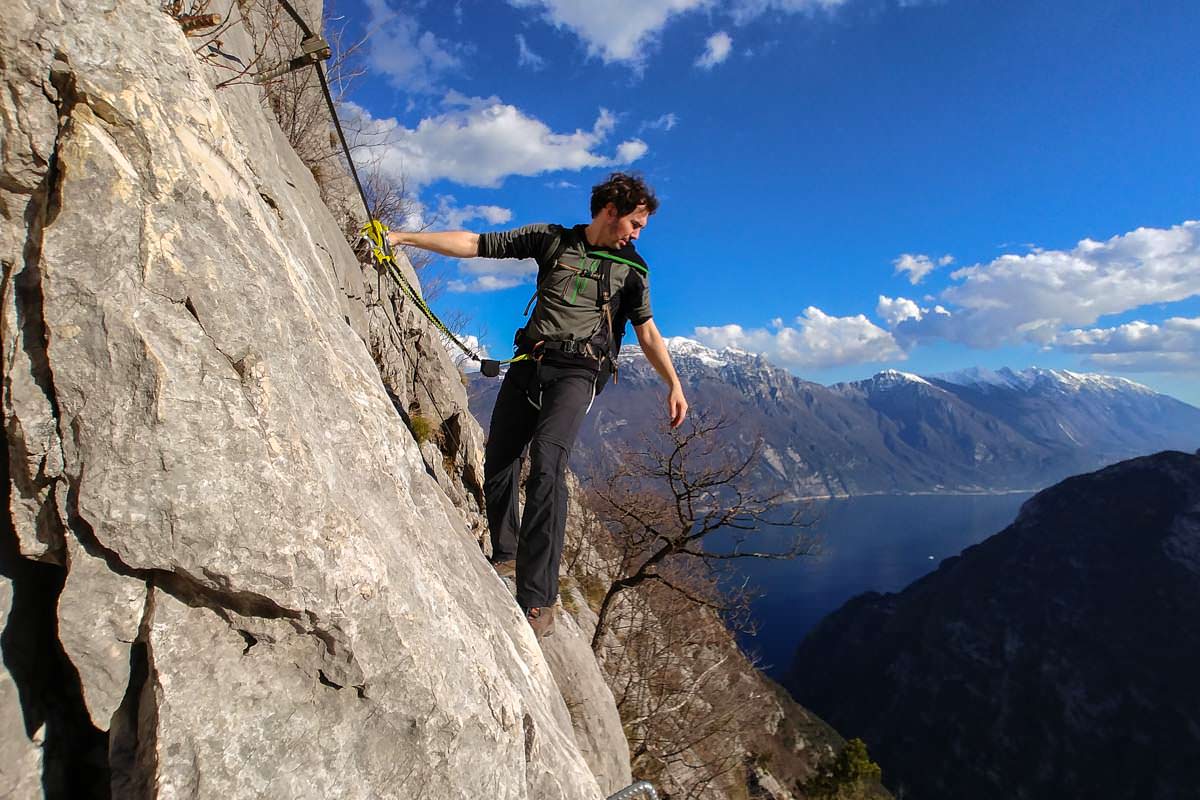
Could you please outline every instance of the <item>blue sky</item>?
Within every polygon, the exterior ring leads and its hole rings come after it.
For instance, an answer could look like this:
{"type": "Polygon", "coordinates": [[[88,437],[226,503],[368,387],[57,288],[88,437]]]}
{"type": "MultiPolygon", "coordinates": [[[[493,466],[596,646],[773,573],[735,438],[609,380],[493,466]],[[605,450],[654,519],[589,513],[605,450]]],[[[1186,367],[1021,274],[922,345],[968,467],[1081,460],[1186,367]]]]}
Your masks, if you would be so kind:
{"type": "MultiPolygon", "coordinates": [[[[927,374],[973,366],[1046,366],[1123,375],[1200,406],[1200,56],[1200,2],[911,0],[483,0],[340,0],[334,11],[350,40],[372,31],[361,51],[367,74],[351,87],[343,113],[360,131],[359,165],[405,183],[420,201],[419,217],[434,226],[495,230],[537,221],[586,222],[589,188],[614,168],[637,169],[656,187],[662,203],[638,245],[650,265],[654,316],[662,333],[761,352],[804,378],[824,383],[860,378],[886,367],[927,374]]],[[[435,306],[466,313],[492,355],[504,355],[532,289],[532,267],[516,262],[465,261],[441,264],[448,285],[435,306]]]]}

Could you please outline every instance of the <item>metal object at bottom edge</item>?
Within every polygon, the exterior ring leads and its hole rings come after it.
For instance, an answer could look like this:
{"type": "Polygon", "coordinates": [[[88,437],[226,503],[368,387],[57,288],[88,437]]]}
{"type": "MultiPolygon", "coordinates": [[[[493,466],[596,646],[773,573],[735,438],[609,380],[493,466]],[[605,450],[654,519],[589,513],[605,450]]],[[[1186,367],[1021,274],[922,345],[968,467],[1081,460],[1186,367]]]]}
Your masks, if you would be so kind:
{"type": "Polygon", "coordinates": [[[658,796],[656,791],[651,783],[647,781],[639,781],[609,797],[607,800],[658,800],[658,796]]]}

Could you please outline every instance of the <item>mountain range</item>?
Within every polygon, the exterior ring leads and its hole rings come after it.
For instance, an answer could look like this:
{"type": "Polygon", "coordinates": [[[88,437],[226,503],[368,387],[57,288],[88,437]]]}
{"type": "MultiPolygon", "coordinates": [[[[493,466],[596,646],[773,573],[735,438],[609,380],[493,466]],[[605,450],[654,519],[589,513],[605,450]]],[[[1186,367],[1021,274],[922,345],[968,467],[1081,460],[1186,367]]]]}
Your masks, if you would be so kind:
{"type": "MultiPolygon", "coordinates": [[[[667,342],[693,411],[724,415],[734,422],[723,434],[730,456],[746,454],[760,440],[761,454],[754,477],[762,488],[795,498],[892,493],[1001,491],[1039,488],[1071,475],[1131,457],[1167,449],[1193,450],[1200,446],[1200,409],[1123,378],[1042,368],[988,370],[977,368],[926,377],[890,369],[863,380],[826,386],[802,379],[758,356],[732,347],[718,351],[681,336],[667,342]]],[[[584,475],[612,470],[626,451],[661,433],[664,423],[662,383],[637,346],[623,348],[618,381],[601,392],[585,422],[572,458],[573,469],[584,475]]],[[[470,384],[471,409],[486,429],[500,382],[474,375],[470,384]]]]}

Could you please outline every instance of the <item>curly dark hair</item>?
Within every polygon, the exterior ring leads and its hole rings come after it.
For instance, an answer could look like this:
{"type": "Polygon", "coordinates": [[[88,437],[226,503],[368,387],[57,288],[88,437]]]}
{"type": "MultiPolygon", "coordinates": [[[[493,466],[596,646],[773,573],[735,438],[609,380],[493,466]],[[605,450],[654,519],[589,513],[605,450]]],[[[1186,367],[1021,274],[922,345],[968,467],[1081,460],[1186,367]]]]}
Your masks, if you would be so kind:
{"type": "Polygon", "coordinates": [[[643,204],[651,215],[658,209],[658,201],[652,190],[640,176],[628,173],[614,172],[603,182],[593,187],[590,202],[592,218],[596,217],[609,203],[613,203],[619,215],[624,216],[632,212],[643,204]]]}

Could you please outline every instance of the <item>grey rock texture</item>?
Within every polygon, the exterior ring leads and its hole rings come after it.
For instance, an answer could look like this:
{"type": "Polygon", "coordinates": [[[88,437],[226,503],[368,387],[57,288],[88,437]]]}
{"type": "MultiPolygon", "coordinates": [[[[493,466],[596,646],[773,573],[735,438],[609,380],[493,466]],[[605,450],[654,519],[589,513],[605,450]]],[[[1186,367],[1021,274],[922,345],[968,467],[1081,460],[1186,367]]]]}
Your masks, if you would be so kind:
{"type": "MultiPolygon", "coordinates": [[[[5,664],[16,633],[31,632],[27,656],[55,664],[56,683],[16,669],[0,681],[0,713],[12,717],[14,684],[26,714],[43,705],[46,796],[97,797],[100,778],[111,776],[114,797],[254,797],[597,798],[602,793],[575,743],[570,717],[536,641],[478,549],[481,434],[466,418],[463,387],[441,344],[387,282],[358,265],[309,172],[286,144],[253,85],[211,88],[223,75],[203,63],[175,21],[147,0],[37,4],[8,2],[0,38],[1,259],[3,263],[3,407],[6,441],[4,592],[30,599],[7,616],[5,664]],[[417,413],[434,420],[440,448],[423,456],[404,421],[417,413]],[[443,484],[462,483],[453,500],[433,476],[435,460],[443,484]]],[[[27,725],[6,725],[0,736],[0,773],[27,787],[38,751],[27,725]]],[[[250,41],[235,25],[222,38],[234,53],[250,41]]]]}
{"type": "Polygon", "coordinates": [[[611,795],[632,783],[628,746],[612,693],[591,649],[590,643],[597,619],[573,587],[563,586],[563,603],[558,610],[555,634],[542,641],[543,650],[571,715],[576,740],[585,759],[604,791],[611,795]]]}
{"type": "MultiPolygon", "coordinates": [[[[25,732],[25,721],[21,706],[17,681],[6,667],[0,667],[0,730],[5,731],[0,737],[0,784],[6,787],[6,796],[19,800],[38,798],[42,797],[41,786],[42,770],[40,748],[43,738],[39,730],[31,736],[20,735],[25,732]]],[[[12,584],[7,581],[0,581],[0,619],[7,629],[9,614],[12,607],[12,584]]]]}
{"type": "MultiPolygon", "coordinates": [[[[576,741],[584,758],[606,795],[615,793],[633,783],[629,747],[611,689],[591,647],[591,638],[598,620],[580,591],[574,578],[568,576],[563,578],[560,590],[560,601],[556,606],[556,631],[541,641],[541,647],[570,715],[576,741]]],[[[573,493],[568,505],[570,519],[569,530],[574,533],[572,547],[586,546],[588,539],[577,535],[595,520],[578,501],[578,494],[573,493]]],[[[502,579],[515,598],[516,584],[512,577],[502,579]]],[[[569,477],[570,485],[577,491],[577,483],[569,477]]]]}
{"type": "Polygon", "coordinates": [[[67,537],[68,566],[65,583],[58,603],[59,637],[67,656],[79,671],[84,698],[93,724],[105,730],[120,705],[130,681],[130,645],[137,640],[146,600],[146,582],[113,571],[103,559],[90,555],[75,537],[67,537]]]}

